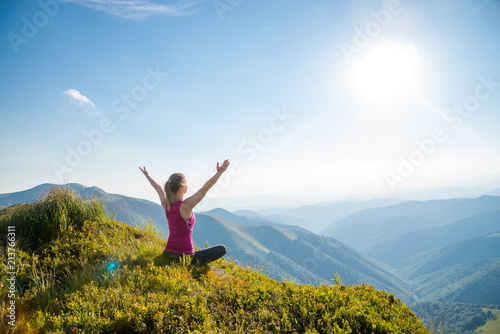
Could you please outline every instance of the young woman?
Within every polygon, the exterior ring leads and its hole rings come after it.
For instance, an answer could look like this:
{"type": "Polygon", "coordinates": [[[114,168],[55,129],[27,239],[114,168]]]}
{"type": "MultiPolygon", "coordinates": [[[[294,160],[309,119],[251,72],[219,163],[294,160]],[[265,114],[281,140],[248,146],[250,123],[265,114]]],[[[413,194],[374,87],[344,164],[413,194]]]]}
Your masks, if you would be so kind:
{"type": "Polygon", "coordinates": [[[186,255],[192,255],[191,264],[205,264],[218,259],[226,254],[226,246],[220,245],[196,251],[194,249],[192,237],[192,232],[195,222],[195,217],[193,211],[194,207],[203,199],[209,190],[213,187],[220,177],[227,169],[230,163],[229,160],[225,160],[220,167],[218,162],[216,174],[205,183],[204,186],[193,195],[184,200],[184,196],[187,191],[187,181],[185,176],[181,173],[174,173],[170,177],[163,188],[150,177],[145,167],[139,168],[159,195],[162,207],[164,208],[167,217],[169,230],[169,236],[165,250],[165,254],[169,258],[174,260],[186,255]]]}

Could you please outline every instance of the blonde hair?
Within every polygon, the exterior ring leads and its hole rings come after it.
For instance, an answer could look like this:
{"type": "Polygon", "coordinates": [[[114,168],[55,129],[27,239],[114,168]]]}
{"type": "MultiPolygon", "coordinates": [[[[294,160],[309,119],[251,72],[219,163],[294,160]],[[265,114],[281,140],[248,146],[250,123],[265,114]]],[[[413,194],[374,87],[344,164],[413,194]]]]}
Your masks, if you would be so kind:
{"type": "Polygon", "coordinates": [[[165,184],[164,188],[168,205],[170,206],[175,203],[176,198],[176,194],[182,186],[187,186],[187,181],[185,175],[181,173],[173,173],[165,184]]]}

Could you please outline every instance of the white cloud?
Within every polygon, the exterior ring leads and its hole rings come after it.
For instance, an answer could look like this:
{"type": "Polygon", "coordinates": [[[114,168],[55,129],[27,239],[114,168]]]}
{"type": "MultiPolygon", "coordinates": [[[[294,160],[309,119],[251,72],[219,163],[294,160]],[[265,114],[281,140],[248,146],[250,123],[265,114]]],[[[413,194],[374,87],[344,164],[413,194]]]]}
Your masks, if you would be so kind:
{"type": "Polygon", "coordinates": [[[95,108],[95,106],[93,102],[87,97],[83,95],[78,91],[74,89],[69,89],[63,92],[70,97],[72,102],[76,104],[81,106],[84,105],[89,105],[95,108]]]}
{"type": "Polygon", "coordinates": [[[161,15],[174,16],[186,14],[188,13],[188,9],[205,0],[183,0],[173,1],[172,4],[164,4],[156,2],[152,0],[63,0],[64,2],[77,4],[95,10],[103,12],[110,15],[129,20],[137,20],[144,19],[152,15],[161,15]]]}

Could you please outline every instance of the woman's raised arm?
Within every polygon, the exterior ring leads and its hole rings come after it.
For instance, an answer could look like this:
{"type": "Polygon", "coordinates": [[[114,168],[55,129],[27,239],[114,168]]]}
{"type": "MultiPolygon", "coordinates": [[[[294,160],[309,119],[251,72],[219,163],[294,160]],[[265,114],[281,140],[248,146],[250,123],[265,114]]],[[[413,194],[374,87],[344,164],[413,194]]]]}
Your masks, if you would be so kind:
{"type": "Polygon", "coordinates": [[[161,204],[164,209],[166,208],[167,198],[166,200],[166,195],[164,190],[155,180],[150,177],[148,171],[147,173],[146,167],[141,168],[140,166],[139,168],[148,180],[153,187],[157,192],[160,199],[161,204]]]}
{"type": "Polygon", "coordinates": [[[195,206],[204,198],[207,193],[216,183],[220,177],[227,169],[230,163],[227,158],[220,167],[219,162],[217,162],[217,170],[216,174],[212,177],[204,184],[202,188],[198,190],[195,194],[186,199],[182,204],[180,208],[181,214],[186,219],[190,217],[195,206]]]}

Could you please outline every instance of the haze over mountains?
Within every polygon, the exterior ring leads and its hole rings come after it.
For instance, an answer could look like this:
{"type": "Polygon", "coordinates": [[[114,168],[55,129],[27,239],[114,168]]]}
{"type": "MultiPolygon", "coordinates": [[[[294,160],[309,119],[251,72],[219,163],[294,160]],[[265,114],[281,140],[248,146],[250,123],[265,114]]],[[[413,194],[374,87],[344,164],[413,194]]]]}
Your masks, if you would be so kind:
{"type": "Polygon", "coordinates": [[[479,213],[493,211],[500,208],[500,196],[485,196],[477,198],[462,198],[442,200],[416,201],[409,201],[400,204],[360,211],[343,219],[337,221],[323,230],[321,234],[332,236],[360,250],[368,248],[384,239],[403,233],[446,225],[479,213]]]}
{"type": "MultiPolygon", "coordinates": [[[[195,243],[202,248],[204,244],[225,244],[228,249],[228,256],[241,263],[263,268],[266,274],[279,280],[293,278],[299,283],[332,283],[336,272],[345,283],[356,284],[364,282],[384,290],[394,292],[406,302],[433,301],[500,304],[500,214],[500,196],[485,195],[474,198],[457,198],[421,201],[404,201],[400,199],[383,199],[300,207],[291,209],[269,209],[258,211],[242,210],[231,212],[220,208],[203,213],[196,213],[197,221],[193,236],[195,243]]],[[[96,187],[87,187],[77,184],[68,184],[72,189],[85,196],[95,196],[101,199],[115,219],[134,225],[145,225],[149,219],[166,240],[168,231],[165,215],[160,205],[145,200],[110,194],[96,187]]],[[[53,185],[45,184],[26,191],[0,195],[0,206],[29,202],[48,192],[53,185]]]]}
{"type": "Polygon", "coordinates": [[[387,238],[363,248],[362,251],[399,269],[403,264],[403,260],[425,251],[466,240],[469,238],[493,231],[500,230],[500,209],[472,215],[468,217],[443,226],[433,227],[401,234],[387,238]]]}

